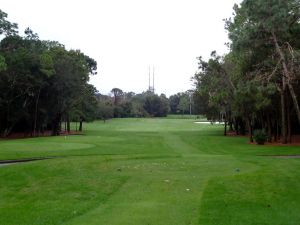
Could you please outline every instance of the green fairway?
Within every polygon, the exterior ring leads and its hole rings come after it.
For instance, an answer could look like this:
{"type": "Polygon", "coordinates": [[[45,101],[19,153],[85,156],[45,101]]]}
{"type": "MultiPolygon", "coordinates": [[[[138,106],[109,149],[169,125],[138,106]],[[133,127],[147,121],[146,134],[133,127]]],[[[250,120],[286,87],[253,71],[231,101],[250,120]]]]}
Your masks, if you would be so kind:
{"type": "Polygon", "coordinates": [[[261,155],[300,155],[300,147],[277,147],[249,145],[246,137],[224,137],[221,125],[195,124],[193,119],[115,119],[104,123],[99,121],[85,125],[84,135],[49,137],[0,141],[0,160],[39,157],[56,157],[51,159],[17,164],[0,167],[0,225],[145,225],[300,225],[300,159],[294,158],[287,159],[270,157],[261,155]]]}

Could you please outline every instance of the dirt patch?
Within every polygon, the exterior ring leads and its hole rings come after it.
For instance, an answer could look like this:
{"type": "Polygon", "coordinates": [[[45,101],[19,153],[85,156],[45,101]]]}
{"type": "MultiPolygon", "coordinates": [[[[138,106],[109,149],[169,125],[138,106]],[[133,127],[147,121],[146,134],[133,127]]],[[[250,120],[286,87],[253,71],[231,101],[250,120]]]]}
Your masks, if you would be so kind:
{"type": "MultiPolygon", "coordinates": [[[[265,142],[265,144],[263,145],[270,146],[300,146],[300,135],[293,135],[291,136],[291,140],[290,142],[286,144],[282,144],[280,141],[280,139],[275,142],[276,141],[270,142],[265,142]]],[[[249,136],[247,135],[237,135],[235,134],[237,133],[229,131],[231,132],[227,132],[227,136],[230,137],[245,137],[249,138],[249,136]]],[[[249,142],[247,143],[249,144],[256,145],[258,144],[254,141],[253,143],[249,142]]]]}
{"type": "Polygon", "coordinates": [[[278,146],[300,146],[300,135],[292,135],[291,138],[290,142],[286,144],[282,144],[280,141],[279,139],[277,142],[266,143],[267,145],[278,146]]]}
{"type": "Polygon", "coordinates": [[[227,131],[227,136],[230,137],[249,137],[246,135],[240,135],[242,134],[237,135],[234,131],[227,131]]]}
{"type": "MultiPolygon", "coordinates": [[[[267,142],[263,145],[260,146],[291,146],[289,147],[296,146],[300,146],[300,143],[291,143],[283,144],[279,142],[267,142]]],[[[254,145],[258,145],[257,144],[256,142],[250,143],[252,142],[248,142],[248,144],[254,145]]]]}

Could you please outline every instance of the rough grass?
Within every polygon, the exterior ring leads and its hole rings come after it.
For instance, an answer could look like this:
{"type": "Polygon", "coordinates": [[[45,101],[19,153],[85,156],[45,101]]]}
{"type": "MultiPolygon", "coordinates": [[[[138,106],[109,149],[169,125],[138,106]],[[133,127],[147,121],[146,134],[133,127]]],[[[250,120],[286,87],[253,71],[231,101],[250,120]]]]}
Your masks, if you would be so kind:
{"type": "Polygon", "coordinates": [[[75,225],[95,224],[116,225],[187,225],[192,224],[213,225],[297,225],[300,220],[300,159],[277,159],[257,155],[300,154],[300,147],[280,147],[248,145],[246,137],[222,137],[222,127],[217,125],[194,124],[192,119],[182,119],[118,119],[105,122],[97,122],[85,125],[86,131],[84,136],[53,137],[0,141],[0,159],[14,159],[31,157],[62,156],[52,159],[0,167],[0,225],[56,225],[60,224],[75,225]]]}

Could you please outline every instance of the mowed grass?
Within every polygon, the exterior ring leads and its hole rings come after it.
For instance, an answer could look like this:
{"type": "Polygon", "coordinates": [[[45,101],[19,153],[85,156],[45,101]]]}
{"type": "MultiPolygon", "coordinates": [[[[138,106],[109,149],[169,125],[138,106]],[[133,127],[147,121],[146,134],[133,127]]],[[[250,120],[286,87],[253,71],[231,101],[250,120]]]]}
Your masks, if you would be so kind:
{"type": "Polygon", "coordinates": [[[109,121],[86,124],[84,135],[38,138],[0,141],[0,160],[36,157],[57,157],[52,159],[12,165],[0,167],[0,225],[86,225],[188,225],[193,224],[214,225],[300,225],[300,159],[281,159],[263,156],[267,155],[300,154],[300,147],[277,147],[249,145],[245,137],[222,137],[222,126],[216,125],[194,124],[192,119],[117,119],[109,121]]]}

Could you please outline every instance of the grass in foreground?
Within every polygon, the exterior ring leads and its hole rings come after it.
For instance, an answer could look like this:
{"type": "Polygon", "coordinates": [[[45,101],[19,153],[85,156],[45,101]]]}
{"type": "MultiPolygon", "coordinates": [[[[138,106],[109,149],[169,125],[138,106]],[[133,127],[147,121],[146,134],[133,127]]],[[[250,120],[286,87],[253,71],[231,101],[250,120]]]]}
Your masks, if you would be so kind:
{"type": "Polygon", "coordinates": [[[252,225],[256,224],[285,225],[299,224],[300,218],[300,168],[299,159],[276,159],[257,155],[292,154],[300,154],[299,147],[277,147],[248,145],[246,138],[222,136],[222,127],[214,125],[193,124],[193,120],[165,119],[119,119],[106,122],[97,122],[87,125],[85,136],[51,137],[4,141],[0,141],[0,159],[12,159],[32,157],[57,156],[63,157],[43,161],[12,165],[0,168],[0,224],[7,225],[51,225],[65,224],[70,225],[96,224],[115,225],[141,225],[145,224],[158,225],[186,225],[190,224],[217,225],[252,225]]]}

